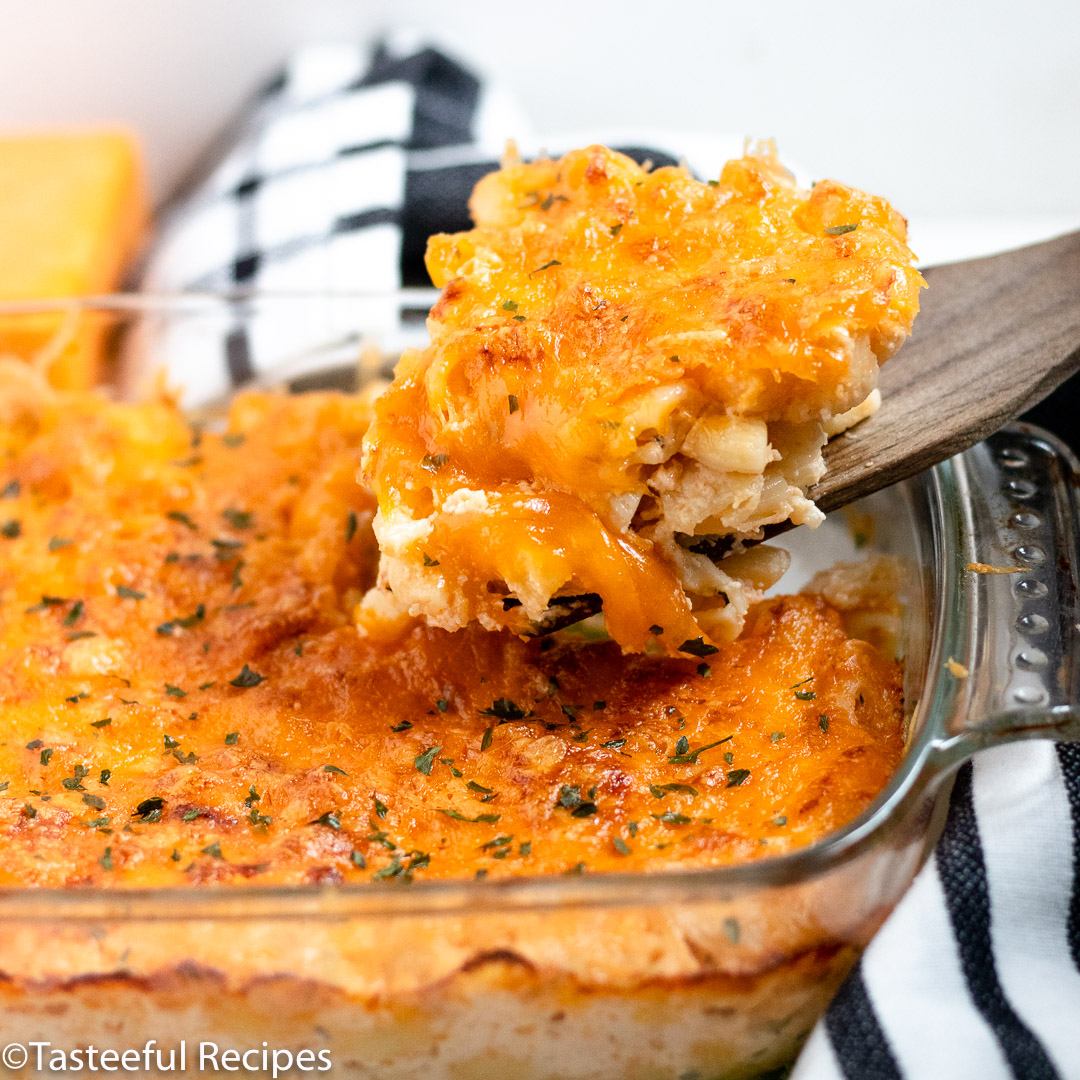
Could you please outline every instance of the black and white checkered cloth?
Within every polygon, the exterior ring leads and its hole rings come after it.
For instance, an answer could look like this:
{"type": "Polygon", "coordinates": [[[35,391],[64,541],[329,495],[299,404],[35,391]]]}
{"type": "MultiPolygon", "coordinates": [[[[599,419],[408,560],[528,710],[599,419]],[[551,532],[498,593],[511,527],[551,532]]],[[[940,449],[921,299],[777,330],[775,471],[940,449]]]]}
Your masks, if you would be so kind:
{"type": "MultiPolygon", "coordinates": [[[[427,239],[433,232],[469,229],[468,198],[477,180],[495,168],[510,136],[527,155],[543,150],[511,99],[442,51],[406,35],[384,41],[370,51],[349,44],[306,48],[261,92],[223,140],[225,145],[167,211],[141,280],[143,291],[168,294],[176,292],[286,294],[296,302],[237,304],[233,316],[220,318],[217,347],[207,340],[207,320],[164,327],[154,349],[191,406],[206,403],[257,377],[296,377],[327,367],[333,343],[355,356],[357,333],[373,339],[388,355],[424,340],[424,318],[434,298],[423,260],[427,239]]],[[[724,160],[741,152],[741,141],[696,138],[687,156],[692,167],[716,176],[724,160]]],[[[619,132],[589,133],[592,141],[608,141],[639,161],[674,165],[675,156],[619,132]]],[[[548,138],[546,149],[558,154],[578,144],[576,135],[548,138]]]]}
{"type": "MultiPolygon", "coordinates": [[[[424,43],[398,39],[367,52],[347,45],[305,50],[256,100],[231,133],[226,150],[170,211],[143,278],[150,290],[314,294],[317,311],[239,301],[196,333],[171,325],[154,345],[175,382],[187,385],[187,402],[201,404],[261,375],[304,374],[325,365],[336,341],[344,354],[355,355],[357,327],[377,334],[388,352],[423,339],[423,316],[430,300],[424,289],[423,251],[429,233],[468,228],[467,199],[476,180],[495,167],[506,136],[515,136],[527,155],[542,148],[510,101],[485,85],[464,65],[424,43]]],[[[944,835],[933,857],[876,938],[815,1031],[796,1067],[794,1080],[1080,1080],[1080,746],[1024,743],[983,752],[958,775],[944,835]]],[[[658,150],[675,138],[626,138],[624,133],[592,132],[545,140],[553,154],[590,141],[608,142],[640,159],[671,164],[677,153],[658,150]]],[[[693,140],[679,135],[678,151],[699,175],[718,175],[722,161],[741,152],[741,140],[693,140]]]]}

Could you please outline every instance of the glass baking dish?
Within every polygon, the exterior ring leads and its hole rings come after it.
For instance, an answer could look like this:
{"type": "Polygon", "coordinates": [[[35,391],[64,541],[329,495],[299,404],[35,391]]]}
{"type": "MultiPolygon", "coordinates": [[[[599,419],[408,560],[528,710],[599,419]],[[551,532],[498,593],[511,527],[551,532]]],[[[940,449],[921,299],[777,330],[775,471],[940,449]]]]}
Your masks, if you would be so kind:
{"type": "MultiPolygon", "coordinates": [[[[927,853],[946,781],[959,764],[983,747],[1029,737],[1080,738],[1077,463],[1063,446],[1036,428],[1014,424],[968,452],[852,508],[863,549],[857,550],[842,514],[814,533],[798,529],[787,541],[803,574],[843,558],[882,553],[898,557],[905,568],[903,631],[907,736],[905,759],[885,790],[859,818],[813,845],[783,856],[704,871],[326,887],[123,891],[12,889],[0,891],[0,1044],[9,1073],[44,1075],[54,1054],[91,1046],[129,1054],[127,1072],[190,1071],[409,1078],[706,1080],[761,1075],[790,1061],[850,967],[911,881],[927,853]],[[1019,570],[1012,573],[975,572],[970,564],[1019,570]]],[[[423,328],[368,322],[365,303],[399,303],[394,298],[244,297],[134,297],[4,306],[0,311],[0,354],[15,352],[40,365],[64,349],[97,348],[129,389],[159,356],[216,348],[238,326],[254,341],[269,327],[306,326],[306,334],[268,336],[278,349],[258,381],[291,383],[294,389],[346,384],[385,373],[384,359],[423,328]]]]}

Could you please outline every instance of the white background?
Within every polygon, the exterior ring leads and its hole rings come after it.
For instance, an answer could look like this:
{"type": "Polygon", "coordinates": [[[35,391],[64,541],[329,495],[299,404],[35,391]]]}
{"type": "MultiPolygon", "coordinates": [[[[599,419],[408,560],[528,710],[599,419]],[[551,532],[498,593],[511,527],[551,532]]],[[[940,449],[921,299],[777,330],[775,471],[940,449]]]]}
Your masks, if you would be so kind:
{"type": "Polygon", "coordinates": [[[288,52],[303,42],[340,38],[367,39],[386,27],[405,24],[438,35],[495,77],[519,98],[536,131],[642,126],[778,138],[781,153],[816,175],[830,175],[887,196],[911,219],[916,248],[927,259],[972,253],[1080,225],[1080,5],[1076,1],[912,0],[888,5],[867,0],[810,3],[787,0],[621,0],[551,0],[525,5],[489,0],[374,0],[0,0],[0,128],[106,120],[131,123],[144,139],[156,197],[163,197],[207,140],[288,52]]]}

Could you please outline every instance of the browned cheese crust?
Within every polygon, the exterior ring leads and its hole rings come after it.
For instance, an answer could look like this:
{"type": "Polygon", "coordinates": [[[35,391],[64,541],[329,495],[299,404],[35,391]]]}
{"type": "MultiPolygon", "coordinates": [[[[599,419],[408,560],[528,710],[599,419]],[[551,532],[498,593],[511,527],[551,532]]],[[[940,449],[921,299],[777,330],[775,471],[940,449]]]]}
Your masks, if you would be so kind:
{"type": "Polygon", "coordinates": [[[133,407],[52,391],[6,372],[0,393],[0,800],[0,884],[121,887],[209,883],[317,883],[703,867],[779,853],[811,842],[857,815],[883,787],[902,755],[899,667],[846,632],[840,614],[818,596],[786,597],[755,607],[742,637],[703,659],[626,656],[614,645],[568,633],[532,643],[473,627],[454,634],[415,623],[391,644],[358,633],[352,613],[376,573],[372,497],[356,480],[368,406],[349,396],[242,395],[222,432],[194,430],[168,400],[133,407]]]}
{"type": "Polygon", "coordinates": [[[823,473],[824,439],[874,410],[878,366],[897,349],[911,328],[922,282],[906,243],[906,223],[884,200],[827,179],[803,191],[767,145],[727,164],[718,180],[701,183],[680,167],[648,171],[622,155],[595,145],[557,160],[511,161],[478,184],[471,203],[475,229],[431,238],[427,259],[432,278],[444,290],[429,319],[431,346],[404,355],[366,441],[365,470],[380,503],[375,527],[383,553],[379,591],[370,598],[372,624],[388,612],[390,595],[401,609],[450,630],[473,621],[520,631],[540,620],[553,597],[589,593],[602,597],[608,631],[627,649],[674,651],[702,634],[717,643],[737,636],[749,605],[784,570],[784,556],[764,548],[715,565],[714,555],[761,536],[764,525],[782,521],[816,524],[822,515],[804,493],[823,473]]]}

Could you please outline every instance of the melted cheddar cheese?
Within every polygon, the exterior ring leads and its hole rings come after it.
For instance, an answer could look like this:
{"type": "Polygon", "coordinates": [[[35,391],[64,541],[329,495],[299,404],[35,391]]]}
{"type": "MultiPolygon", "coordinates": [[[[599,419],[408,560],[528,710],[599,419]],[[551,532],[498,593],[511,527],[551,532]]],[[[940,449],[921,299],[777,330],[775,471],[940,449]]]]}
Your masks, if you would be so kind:
{"type": "Polygon", "coordinates": [[[811,842],[857,815],[881,789],[902,755],[899,667],[867,643],[850,638],[838,611],[816,595],[775,599],[753,608],[742,636],[703,660],[634,655],[567,631],[539,642],[470,627],[455,633],[413,622],[392,643],[358,633],[352,613],[375,577],[374,499],[356,480],[369,405],[346,395],[240,395],[222,432],[193,428],[168,399],[135,406],[49,390],[19,367],[0,372],[0,885],[129,887],[219,882],[309,883],[704,867],[782,852],[811,842]]]}
{"type": "Polygon", "coordinates": [[[595,146],[555,160],[513,161],[478,184],[471,203],[476,229],[431,238],[426,259],[433,281],[444,290],[429,319],[431,345],[403,356],[366,441],[365,471],[380,505],[375,527],[383,554],[379,584],[408,612],[450,630],[473,621],[526,633],[559,595],[599,594],[610,634],[627,649],[675,651],[686,640],[734,638],[751,601],[784,570],[783,554],[760,551],[717,565],[717,557],[780,521],[815,524],[822,516],[803,493],[825,470],[820,452],[827,436],[872,412],[878,365],[901,345],[916,313],[919,285],[902,218],[883,200],[828,180],[802,191],[767,146],[727,165],[718,181],[701,184],[680,167],[647,171],[619,153],[595,146]]]}

